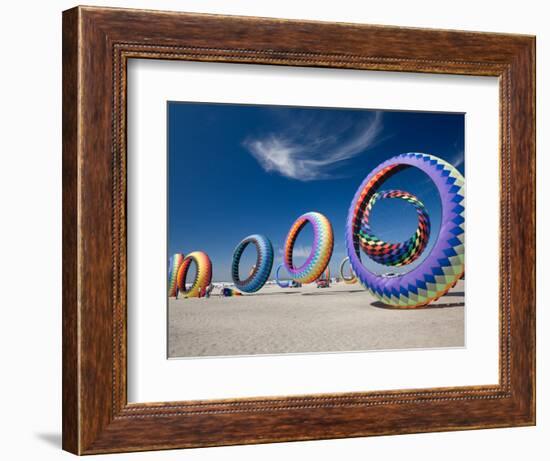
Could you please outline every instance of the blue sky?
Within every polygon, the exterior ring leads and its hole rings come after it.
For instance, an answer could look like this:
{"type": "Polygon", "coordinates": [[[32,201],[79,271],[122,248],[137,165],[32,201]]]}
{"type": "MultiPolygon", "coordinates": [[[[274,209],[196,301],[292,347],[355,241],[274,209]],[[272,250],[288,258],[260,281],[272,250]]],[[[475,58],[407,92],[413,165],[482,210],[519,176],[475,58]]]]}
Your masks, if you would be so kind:
{"type": "MultiPolygon", "coordinates": [[[[344,234],[347,212],[357,188],[368,173],[380,163],[397,154],[414,151],[437,155],[455,166],[464,174],[464,114],[273,106],[168,102],[168,160],[169,164],[168,253],[204,250],[213,261],[213,281],[231,281],[230,266],[234,247],[246,236],[257,233],[264,234],[272,241],[275,253],[274,270],[282,260],[282,248],[289,228],[297,217],[308,211],[317,211],[326,215],[333,224],[335,244],[330,269],[336,275],[341,260],[346,256],[344,234]]],[[[417,220],[415,210],[401,200],[379,200],[372,212],[372,227],[379,237],[392,241],[403,241],[416,230],[417,220]]],[[[440,220],[440,203],[437,191],[426,175],[414,169],[408,169],[389,179],[382,189],[401,189],[413,193],[424,202],[432,222],[432,233],[425,255],[434,243],[440,220]]],[[[310,250],[312,231],[307,225],[296,243],[295,264],[304,261],[310,250]]],[[[249,246],[241,261],[241,275],[245,275],[255,261],[255,250],[249,246]]],[[[388,269],[366,261],[367,265],[377,272],[388,272],[388,269]]]]}

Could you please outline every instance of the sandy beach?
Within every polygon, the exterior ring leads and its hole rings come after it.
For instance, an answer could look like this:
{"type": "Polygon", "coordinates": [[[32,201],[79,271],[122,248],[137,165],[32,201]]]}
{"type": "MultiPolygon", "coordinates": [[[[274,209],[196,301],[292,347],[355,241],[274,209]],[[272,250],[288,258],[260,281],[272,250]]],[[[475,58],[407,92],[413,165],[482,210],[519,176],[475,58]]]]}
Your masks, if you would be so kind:
{"type": "Polygon", "coordinates": [[[254,294],[225,298],[214,295],[209,298],[169,299],[168,352],[169,358],[269,354],[350,351],[419,348],[460,347],[464,346],[464,282],[460,282],[445,296],[425,308],[413,309],[396,309],[382,305],[357,284],[333,283],[330,288],[321,289],[312,284],[297,288],[282,289],[276,286],[266,286],[254,294]]]}

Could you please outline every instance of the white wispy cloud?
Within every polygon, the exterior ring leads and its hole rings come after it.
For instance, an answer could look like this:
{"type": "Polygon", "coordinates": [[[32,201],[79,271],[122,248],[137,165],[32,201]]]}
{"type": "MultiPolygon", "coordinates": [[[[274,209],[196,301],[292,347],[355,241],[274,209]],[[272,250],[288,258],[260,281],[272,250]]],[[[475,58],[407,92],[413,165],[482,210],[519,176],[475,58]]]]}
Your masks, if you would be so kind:
{"type": "Polygon", "coordinates": [[[311,118],[297,126],[293,125],[259,137],[251,137],[246,139],[243,144],[259,163],[265,171],[277,173],[283,176],[297,180],[306,181],[329,179],[335,176],[334,168],[340,166],[343,162],[363,153],[375,143],[382,129],[382,117],[381,112],[377,112],[360,126],[340,125],[330,125],[330,121],[311,118]]]}

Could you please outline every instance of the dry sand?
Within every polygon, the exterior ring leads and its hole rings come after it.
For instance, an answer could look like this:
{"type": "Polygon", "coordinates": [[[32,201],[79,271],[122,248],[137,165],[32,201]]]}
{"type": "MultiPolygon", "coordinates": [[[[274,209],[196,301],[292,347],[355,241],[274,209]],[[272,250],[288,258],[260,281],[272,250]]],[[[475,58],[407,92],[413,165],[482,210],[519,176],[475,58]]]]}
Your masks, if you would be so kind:
{"type": "Polygon", "coordinates": [[[349,285],[342,283],[332,284],[330,288],[319,289],[312,285],[289,289],[282,289],[276,286],[266,286],[254,294],[220,299],[215,293],[211,298],[169,299],[168,352],[169,357],[189,357],[349,351],[391,349],[455,347],[464,346],[464,286],[461,280],[451,292],[425,308],[413,309],[395,309],[382,305],[357,284],[349,285]]]}

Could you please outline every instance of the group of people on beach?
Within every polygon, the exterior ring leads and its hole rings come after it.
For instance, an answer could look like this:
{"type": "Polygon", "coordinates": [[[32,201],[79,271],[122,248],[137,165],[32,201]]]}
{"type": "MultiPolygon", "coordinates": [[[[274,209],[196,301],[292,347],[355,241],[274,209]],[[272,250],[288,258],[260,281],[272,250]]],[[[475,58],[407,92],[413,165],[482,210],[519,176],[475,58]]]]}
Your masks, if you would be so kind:
{"type": "MultiPolygon", "coordinates": [[[[206,287],[198,287],[198,293],[196,297],[201,298],[210,298],[214,288],[214,284],[211,284],[206,287]]],[[[224,297],[241,296],[242,293],[232,288],[222,286],[220,289],[219,296],[224,297]]],[[[175,299],[179,299],[178,298],[180,292],[179,288],[176,288],[175,299]]],[[[188,296],[183,296],[186,298],[188,296]]]]}
{"type": "MultiPolygon", "coordinates": [[[[200,298],[210,298],[210,296],[214,288],[214,284],[211,284],[206,287],[198,287],[198,292],[197,297],[200,298]]],[[[176,289],[175,298],[178,299],[179,291],[180,291],[178,287],[176,287],[176,289]]]]}

